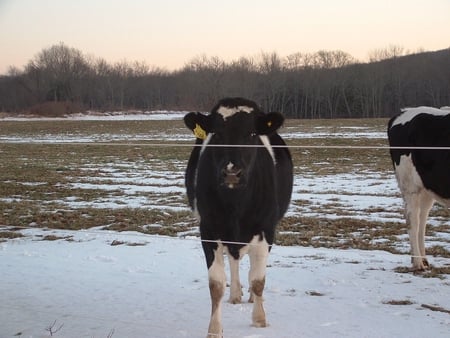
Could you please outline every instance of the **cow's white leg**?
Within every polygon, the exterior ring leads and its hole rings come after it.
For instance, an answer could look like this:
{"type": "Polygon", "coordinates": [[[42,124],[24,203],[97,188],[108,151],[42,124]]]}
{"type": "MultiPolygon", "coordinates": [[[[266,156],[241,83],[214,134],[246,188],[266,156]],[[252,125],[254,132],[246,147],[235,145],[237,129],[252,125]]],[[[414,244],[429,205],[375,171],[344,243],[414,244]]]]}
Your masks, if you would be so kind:
{"type": "Polygon", "coordinates": [[[422,258],[422,262],[425,268],[429,268],[429,264],[426,258],[425,243],[425,235],[428,216],[435,200],[426,192],[421,193],[419,212],[419,224],[418,237],[419,251],[422,258]]]}
{"type": "Polygon", "coordinates": [[[218,337],[222,337],[223,330],[221,320],[221,301],[224,294],[225,289],[226,285],[226,277],[224,265],[223,248],[222,244],[219,244],[216,250],[214,250],[214,259],[212,265],[208,268],[209,285],[211,300],[211,316],[208,331],[208,338],[218,337]]]}
{"type": "Polygon", "coordinates": [[[265,284],[265,276],[267,260],[269,252],[269,246],[267,242],[264,238],[261,242],[258,235],[255,237],[250,244],[250,248],[248,252],[250,259],[249,283],[250,287],[251,299],[253,302],[252,322],[255,327],[265,327],[267,326],[265,313],[263,305],[263,292],[265,284]]]}
{"type": "Polygon", "coordinates": [[[239,259],[235,259],[232,255],[228,254],[229,261],[230,267],[230,274],[231,280],[230,291],[230,295],[229,302],[232,304],[237,304],[241,303],[242,295],[242,291],[239,274],[239,264],[240,260],[239,259]]]}
{"type": "Polygon", "coordinates": [[[422,252],[421,254],[420,250],[419,242],[420,204],[420,195],[416,192],[405,197],[405,215],[406,221],[408,228],[409,237],[411,249],[411,260],[413,265],[413,269],[418,270],[425,270],[425,266],[423,262],[422,252]]]}

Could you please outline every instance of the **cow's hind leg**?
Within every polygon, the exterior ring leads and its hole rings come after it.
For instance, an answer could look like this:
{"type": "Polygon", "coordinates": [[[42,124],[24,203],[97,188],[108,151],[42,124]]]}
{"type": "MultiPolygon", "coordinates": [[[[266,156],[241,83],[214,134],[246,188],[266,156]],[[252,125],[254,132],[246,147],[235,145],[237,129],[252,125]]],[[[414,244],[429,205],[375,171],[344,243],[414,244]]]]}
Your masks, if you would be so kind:
{"type": "Polygon", "coordinates": [[[240,283],[239,270],[239,264],[240,260],[235,258],[230,254],[228,254],[230,269],[231,282],[230,289],[230,295],[229,302],[232,304],[237,304],[241,303],[242,297],[242,288],[240,283]]]}
{"type": "Polygon", "coordinates": [[[429,264],[426,257],[425,244],[425,236],[428,216],[431,209],[434,203],[434,199],[426,192],[422,192],[420,197],[419,216],[418,242],[420,255],[422,256],[422,263],[424,266],[424,268],[429,268],[429,264]]]}
{"type": "Polygon", "coordinates": [[[249,280],[251,299],[253,302],[252,322],[255,327],[266,327],[267,325],[265,313],[263,305],[263,292],[265,284],[265,277],[267,260],[269,252],[269,245],[265,239],[260,240],[257,235],[250,244],[250,248],[248,253],[250,258],[250,265],[249,280]]]}
{"type": "MultiPolygon", "coordinates": [[[[405,216],[408,228],[410,244],[411,248],[411,259],[414,270],[425,270],[426,268],[424,261],[426,262],[424,251],[424,243],[425,225],[421,228],[421,219],[424,217],[425,213],[421,212],[421,204],[422,196],[420,192],[416,193],[412,193],[405,196],[405,216]],[[421,251],[421,247],[423,248],[421,251]]],[[[425,214],[428,215],[428,212],[425,214]]]]}
{"type": "Polygon", "coordinates": [[[226,278],[224,265],[223,248],[222,244],[218,244],[216,248],[214,249],[215,244],[211,243],[203,243],[203,246],[207,261],[208,267],[209,286],[211,301],[211,315],[207,338],[218,337],[222,337],[223,327],[222,329],[221,314],[221,301],[225,291],[226,283],[226,278]]]}

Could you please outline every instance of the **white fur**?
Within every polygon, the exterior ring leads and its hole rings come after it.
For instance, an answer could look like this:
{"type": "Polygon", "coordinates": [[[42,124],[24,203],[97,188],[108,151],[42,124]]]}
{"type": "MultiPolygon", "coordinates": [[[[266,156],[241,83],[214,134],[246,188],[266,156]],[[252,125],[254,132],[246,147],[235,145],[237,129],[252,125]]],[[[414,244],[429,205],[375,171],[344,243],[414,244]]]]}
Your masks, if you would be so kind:
{"type": "Polygon", "coordinates": [[[403,195],[416,194],[420,192],[420,190],[424,189],[423,183],[412,161],[411,154],[407,155],[402,155],[400,158],[400,164],[395,166],[395,170],[398,183],[403,195]]]}
{"type": "Polygon", "coordinates": [[[436,116],[444,116],[450,114],[449,110],[443,109],[431,108],[433,107],[420,106],[422,107],[407,108],[403,108],[402,110],[402,114],[401,114],[393,121],[392,126],[393,128],[393,126],[401,124],[402,125],[410,121],[416,116],[422,113],[430,114],[436,116]]]}
{"type": "Polygon", "coordinates": [[[214,258],[213,262],[208,271],[209,281],[210,287],[213,282],[218,286],[220,286],[220,290],[216,289],[217,294],[214,300],[211,292],[212,309],[210,321],[208,331],[207,337],[222,337],[222,330],[221,300],[226,287],[226,276],[224,268],[223,249],[223,245],[219,242],[217,250],[214,251],[214,258]]]}
{"type": "Polygon", "coordinates": [[[272,158],[274,164],[276,164],[276,160],[274,151],[269,139],[267,135],[259,135],[259,137],[261,141],[265,147],[268,151],[270,155],[272,158]]]}
{"type": "Polygon", "coordinates": [[[251,289],[255,282],[263,283],[264,286],[265,281],[266,269],[269,252],[269,246],[265,238],[261,241],[259,240],[259,236],[255,236],[251,242],[249,252],[250,261],[249,282],[251,293],[250,300],[254,302],[252,316],[253,325],[257,327],[263,327],[267,326],[266,318],[263,303],[263,299],[262,295],[258,295],[251,289]]]}
{"type": "Polygon", "coordinates": [[[207,145],[209,144],[211,139],[214,134],[215,133],[209,133],[206,138],[207,139],[203,140],[202,146],[200,152],[200,157],[204,151],[205,150],[207,145]]]}
{"type": "Polygon", "coordinates": [[[244,106],[230,107],[220,106],[218,110],[217,111],[218,114],[222,115],[222,116],[225,121],[228,117],[232,116],[238,112],[242,111],[247,113],[251,113],[253,110],[253,108],[252,107],[244,106]]]}
{"type": "Polygon", "coordinates": [[[238,259],[236,259],[232,256],[228,254],[229,263],[230,267],[230,293],[229,302],[232,304],[236,304],[241,303],[242,295],[242,289],[240,281],[239,272],[239,265],[241,257],[238,259]]]}

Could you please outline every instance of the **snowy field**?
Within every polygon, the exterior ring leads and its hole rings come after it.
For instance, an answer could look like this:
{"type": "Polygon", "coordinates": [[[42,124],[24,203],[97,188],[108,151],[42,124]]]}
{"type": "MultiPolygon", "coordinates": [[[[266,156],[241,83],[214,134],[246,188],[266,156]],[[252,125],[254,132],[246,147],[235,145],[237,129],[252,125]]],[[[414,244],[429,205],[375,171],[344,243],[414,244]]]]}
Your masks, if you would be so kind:
{"type": "MultiPolygon", "coordinates": [[[[175,237],[145,235],[141,233],[102,230],[98,227],[78,231],[39,229],[30,224],[31,228],[15,230],[24,237],[12,238],[0,243],[0,337],[206,337],[210,309],[207,273],[200,242],[194,231],[175,237]]],[[[226,303],[228,293],[223,300],[224,337],[448,337],[450,330],[450,281],[448,274],[435,278],[396,272],[397,268],[410,266],[407,235],[397,236],[399,254],[373,250],[337,249],[303,246],[275,246],[270,254],[266,281],[265,304],[269,328],[251,328],[251,304],[234,305],[226,303]]],[[[292,202],[287,217],[314,217],[356,219],[368,222],[402,222],[402,203],[393,174],[370,169],[361,170],[357,168],[348,172],[318,174],[297,163],[292,202]]],[[[77,191],[103,191],[103,196],[86,202],[76,196],[62,198],[58,203],[72,209],[87,207],[111,210],[127,207],[176,211],[187,211],[184,193],[183,173],[186,163],[182,161],[170,163],[170,167],[150,161],[128,163],[112,160],[100,165],[87,163],[78,170],[88,174],[72,179],[67,185],[77,191]]],[[[0,142],[13,144],[35,142],[52,143],[167,140],[192,140],[192,136],[186,129],[178,129],[167,135],[98,134],[89,136],[76,132],[57,135],[32,135],[25,137],[2,133],[0,120],[0,142]]],[[[366,128],[343,127],[337,130],[318,127],[308,133],[296,131],[286,127],[283,136],[289,140],[331,137],[371,139],[385,138],[383,131],[366,128]]],[[[434,231],[427,239],[427,248],[437,244],[450,251],[450,236],[448,231],[434,231]]],[[[138,119],[181,119],[184,113],[142,114],[138,119]]],[[[431,227],[449,230],[450,220],[436,214],[430,220],[431,227]]],[[[429,256],[431,265],[450,268],[450,258],[438,256],[429,256]]],[[[246,273],[248,262],[245,258],[241,267],[242,284],[247,288],[246,273]]],[[[41,182],[20,182],[31,187],[46,183],[44,177],[41,182]]],[[[132,117],[110,114],[109,119],[119,120],[132,117]]],[[[12,224],[2,224],[0,230],[14,230],[12,224]]],[[[95,119],[95,116],[77,116],[70,119],[95,119]]],[[[315,163],[318,167],[333,165],[329,163],[315,163]]],[[[161,224],[147,224],[157,227],[161,224]]]]}
{"type": "MultiPolygon", "coordinates": [[[[207,277],[200,241],[192,238],[181,239],[104,231],[46,231],[34,229],[22,231],[27,237],[13,240],[0,244],[0,267],[2,274],[0,285],[2,300],[0,307],[0,337],[48,337],[62,325],[53,337],[205,337],[210,311],[207,277]],[[42,237],[51,235],[68,238],[54,241],[42,241],[42,237]],[[120,245],[112,245],[114,241],[124,243],[120,245]]],[[[270,337],[274,338],[287,337],[387,337],[448,337],[450,330],[450,313],[430,310],[427,306],[450,309],[450,283],[448,279],[429,278],[393,272],[394,267],[409,265],[409,257],[380,251],[336,250],[317,248],[275,246],[270,256],[266,279],[265,306],[270,327],[264,328],[251,328],[251,305],[246,303],[233,305],[224,302],[223,315],[225,337],[270,337]]],[[[430,263],[438,265],[449,264],[449,259],[432,258],[430,263]]],[[[247,267],[248,261],[244,259],[242,266],[243,272],[247,267]]],[[[248,287],[247,281],[243,280],[244,290],[248,287]]]]}

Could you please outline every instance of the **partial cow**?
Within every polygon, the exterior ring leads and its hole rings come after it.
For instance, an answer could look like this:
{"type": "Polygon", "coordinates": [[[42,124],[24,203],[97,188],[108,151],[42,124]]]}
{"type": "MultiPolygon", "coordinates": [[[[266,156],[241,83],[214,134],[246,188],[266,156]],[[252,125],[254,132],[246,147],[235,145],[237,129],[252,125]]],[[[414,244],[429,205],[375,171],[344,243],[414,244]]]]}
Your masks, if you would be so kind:
{"type": "Polygon", "coordinates": [[[408,226],[413,268],[417,270],[424,270],[430,267],[426,258],[424,239],[428,214],[435,201],[450,208],[450,149],[419,149],[426,147],[430,148],[439,147],[450,147],[450,111],[428,107],[404,108],[401,113],[390,120],[388,126],[388,136],[390,147],[398,147],[390,150],[398,184],[405,202],[405,217],[408,226]]]}
{"type": "Polygon", "coordinates": [[[248,252],[250,259],[249,284],[250,297],[249,301],[254,302],[252,317],[254,327],[263,327],[267,326],[262,297],[265,284],[265,273],[268,254],[274,241],[275,227],[287,210],[291,197],[293,178],[293,167],[290,153],[285,143],[277,133],[278,128],[283,124],[284,118],[280,113],[265,113],[252,101],[242,98],[225,98],[218,102],[210,114],[192,113],[187,114],[184,119],[186,126],[192,130],[196,137],[196,146],[191,153],[186,172],[186,184],[188,199],[191,207],[198,215],[200,222],[200,231],[208,272],[210,293],[212,306],[208,337],[222,336],[221,312],[221,300],[224,294],[226,285],[226,274],[224,268],[224,252],[228,256],[231,272],[230,303],[240,303],[242,294],[239,276],[239,260],[248,252]]]}

